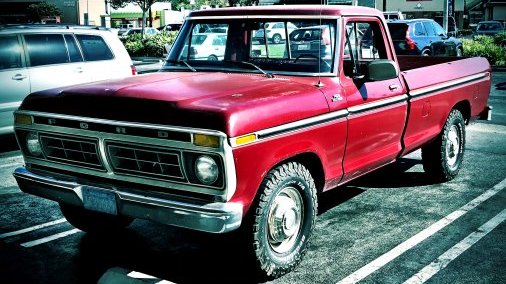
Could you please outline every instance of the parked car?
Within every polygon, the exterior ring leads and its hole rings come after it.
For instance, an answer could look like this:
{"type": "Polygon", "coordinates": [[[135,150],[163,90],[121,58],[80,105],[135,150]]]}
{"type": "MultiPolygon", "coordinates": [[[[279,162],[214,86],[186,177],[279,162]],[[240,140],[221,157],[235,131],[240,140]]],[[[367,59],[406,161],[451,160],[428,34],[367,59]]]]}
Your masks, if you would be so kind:
{"type": "Polygon", "coordinates": [[[182,24],[170,24],[163,26],[157,29],[161,32],[177,31],[181,28],[182,24]]]}
{"type": "Polygon", "coordinates": [[[130,29],[134,28],[134,25],[132,24],[120,24],[119,27],[119,29],[117,33],[118,36],[121,36],[130,29]]]}
{"type": "Polygon", "coordinates": [[[388,27],[390,31],[396,52],[399,55],[411,55],[434,56],[462,56],[463,49],[461,41],[454,37],[450,37],[438,23],[430,19],[414,19],[412,20],[401,20],[394,22],[388,22],[388,27]]]}
{"type": "MultiPolygon", "coordinates": [[[[266,39],[271,42],[276,44],[280,43],[286,39],[286,35],[284,22],[267,22],[263,24],[263,28],[259,29],[255,32],[254,39],[260,43],[264,43],[266,39]]],[[[292,31],[297,29],[297,26],[290,22],[287,23],[288,36],[292,31]]]]}
{"type": "Polygon", "coordinates": [[[404,19],[404,15],[399,11],[386,11],[384,12],[383,13],[384,17],[387,21],[391,21],[402,20],[404,19]]]}
{"type": "Polygon", "coordinates": [[[191,49],[190,53],[192,59],[201,60],[203,59],[212,61],[223,60],[223,55],[224,57],[227,35],[228,34],[222,33],[203,33],[201,34],[193,34],[191,42],[191,49]]]}
{"type": "Polygon", "coordinates": [[[482,21],[480,22],[479,22],[473,35],[475,36],[478,35],[487,35],[492,36],[494,35],[505,31],[502,23],[498,21],[482,21]]]}
{"type": "Polygon", "coordinates": [[[329,26],[313,26],[311,27],[307,27],[296,29],[289,34],[290,44],[291,58],[301,58],[305,57],[308,58],[313,57],[322,58],[323,60],[330,59],[334,47],[331,44],[331,40],[329,26]]]}
{"type": "Polygon", "coordinates": [[[12,133],[13,127],[13,111],[18,108],[25,96],[30,93],[46,89],[107,79],[131,76],[136,73],[135,68],[124,46],[114,34],[108,30],[88,27],[70,26],[26,25],[6,25],[0,27],[0,134],[12,133]]]}
{"type": "MultiPolygon", "coordinates": [[[[129,35],[130,36],[134,34],[138,34],[142,33],[142,28],[131,28],[133,29],[129,29],[119,37],[122,39],[126,39],[129,35]]],[[[144,30],[144,34],[150,36],[160,33],[159,32],[156,28],[149,27],[145,27],[144,30]]]]}

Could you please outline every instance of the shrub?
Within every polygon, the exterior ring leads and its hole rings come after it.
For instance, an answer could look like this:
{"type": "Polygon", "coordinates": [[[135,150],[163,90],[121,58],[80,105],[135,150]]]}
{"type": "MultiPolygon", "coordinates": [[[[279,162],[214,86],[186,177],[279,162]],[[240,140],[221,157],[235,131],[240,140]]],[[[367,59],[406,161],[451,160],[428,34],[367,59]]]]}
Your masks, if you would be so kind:
{"type": "Polygon", "coordinates": [[[177,35],[177,31],[173,31],[171,32],[165,32],[157,34],[153,36],[144,36],[144,38],[141,37],[141,34],[134,34],[128,37],[124,40],[124,44],[130,56],[135,57],[143,56],[156,57],[162,57],[166,52],[165,45],[167,44],[172,45],[177,35]]]}
{"type": "Polygon", "coordinates": [[[473,57],[475,56],[479,56],[487,58],[490,64],[500,66],[506,66],[506,50],[503,46],[499,45],[506,37],[504,33],[494,37],[488,36],[477,36],[474,40],[468,39],[462,39],[464,51],[464,55],[473,57]]]}

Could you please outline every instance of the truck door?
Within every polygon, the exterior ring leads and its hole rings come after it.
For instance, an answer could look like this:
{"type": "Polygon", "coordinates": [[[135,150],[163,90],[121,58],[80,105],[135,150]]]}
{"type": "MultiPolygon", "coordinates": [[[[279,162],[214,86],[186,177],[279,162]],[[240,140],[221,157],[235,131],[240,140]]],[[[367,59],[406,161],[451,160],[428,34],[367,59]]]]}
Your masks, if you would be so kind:
{"type": "Polygon", "coordinates": [[[349,112],[348,131],[348,140],[344,160],[344,181],[354,178],[387,163],[394,161],[402,149],[401,140],[407,114],[407,101],[406,88],[398,76],[392,79],[369,81],[366,75],[368,64],[377,60],[395,60],[390,42],[386,40],[386,32],[382,22],[378,18],[364,18],[345,18],[341,54],[340,74],[341,82],[347,101],[347,108],[349,112]]]}

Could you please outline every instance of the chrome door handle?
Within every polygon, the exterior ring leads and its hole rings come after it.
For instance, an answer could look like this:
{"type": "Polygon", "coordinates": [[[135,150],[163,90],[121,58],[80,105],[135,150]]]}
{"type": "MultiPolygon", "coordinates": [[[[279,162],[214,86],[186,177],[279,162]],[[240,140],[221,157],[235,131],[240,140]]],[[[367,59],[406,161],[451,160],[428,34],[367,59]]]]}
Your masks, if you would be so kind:
{"type": "Polygon", "coordinates": [[[389,88],[392,92],[393,91],[396,90],[400,88],[400,86],[396,84],[392,84],[394,85],[390,85],[389,88]]]}
{"type": "Polygon", "coordinates": [[[25,75],[20,74],[16,74],[11,78],[14,80],[22,80],[27,78],[27,76],[25,75]]]}

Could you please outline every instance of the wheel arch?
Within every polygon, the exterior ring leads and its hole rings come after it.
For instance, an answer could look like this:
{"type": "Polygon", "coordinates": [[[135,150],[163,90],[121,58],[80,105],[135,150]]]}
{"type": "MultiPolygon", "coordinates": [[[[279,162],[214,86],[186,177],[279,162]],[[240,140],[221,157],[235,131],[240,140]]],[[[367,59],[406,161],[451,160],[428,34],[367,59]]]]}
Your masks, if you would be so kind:
{"type": "Polygon", "coordinates": [[[316,188],[318,193],[322,192],[325,184],[325,173],[324,169],[323,164],[320,158],[316,153],[312,152],[306,152],[302,153],[299,153],[295,155],[285,159],[279,162],[275,165],[268,171],[270,171],[280,165],[290,162],[297,162],[301,164],[308,169],[315,183],[316,188]]]}
{"type": "Polygon", "coordinates": [[[471,106],[469,102],[470,101],[464,100],[455,104],[452,108],[452,109],[456,109],[460,111],[462,114],[467,125],[469,123],[471,115],[471,106]]]}

